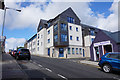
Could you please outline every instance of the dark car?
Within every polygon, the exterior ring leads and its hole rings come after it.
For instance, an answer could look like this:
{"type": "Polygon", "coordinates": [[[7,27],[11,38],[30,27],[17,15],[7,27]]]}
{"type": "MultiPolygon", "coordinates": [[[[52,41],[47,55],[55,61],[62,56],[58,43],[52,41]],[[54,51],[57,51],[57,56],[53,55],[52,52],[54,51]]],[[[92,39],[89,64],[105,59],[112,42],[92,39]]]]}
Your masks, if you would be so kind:
{"type": "Polygon", "coordinates": [[[19,60],[17,59],[24,59],[22,58],[30,60],[31,59],[31,55],[30,54],[29,49],[25,49],[21,48],[23,49],[18,49],[17,53],[15,55],[15,59],[19,60]]]}
{"type": "Polygon", "coordinates": [[[15,55],[17,52],[17,50],[13,50],[11,55],[14,57],[15,57],[15,55]]]}
{"type": "Polygon", "coordinates": [[[112,53],[107,53],[101,57],[99,63],[98,64],[101,68],[103,71],[107,73],[113,71],[113,70],[116,71],[114,70],[120,71],[120,52],[116,52],[112,53]]]}

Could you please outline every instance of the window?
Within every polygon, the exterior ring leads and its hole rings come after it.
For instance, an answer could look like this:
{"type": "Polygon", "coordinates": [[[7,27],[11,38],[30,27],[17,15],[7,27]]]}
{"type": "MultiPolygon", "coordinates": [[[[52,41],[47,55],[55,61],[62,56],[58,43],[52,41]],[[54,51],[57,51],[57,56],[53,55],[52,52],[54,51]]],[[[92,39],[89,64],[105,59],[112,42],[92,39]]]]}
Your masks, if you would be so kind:
{"type": "Polygon", "coordinates": [[[78,48],[76,48],[76,54],[78,54],[78,48]]]}
{"type": "Polygon", "coordinates": [[[70,17],[67,17],[67,21],[70,23],[74,23],[74,18],[70,17]]]}
{"type": "Polygon", "coordinates": [[[50,27],[50,23],[48,23],[48,27],[50,27]]]}
{"type": "Polygon", "coordinates": [[[67,25],[63,23],[61,23],[61,30],[66,31],[67,31],[67,25]]]}
{"type": "Polygon", "coordinates": [[[82,48],[79,48],[79,52],[82,56],[82,48]]]}
{"type": "Polygon", "coordinates": [[[77,37],[76,40],[79,41],[79,37],[77,37]]]}
{"type": "Polygon", "coordinates": [[[72,26],[70,26],[70,30],[72,30],[72,26]]]}
{"type": "Polygon", "coordinates": [[[118,54],[108,54],[107,57],[108,58],[118,59],[118,54]]]}
{"type": "Polygon", "coordinates": [[[41,45],[42,47],[42,43],[41,41],[41,45]]]}
{"type": "Polygon", "coordinates": [[[48,43],[50,43],[50,39],[48,39],[48,43]]]}
{"type": "Polygon", "coordinates": [[[91,44],[94,40],[94,38],[91,38],[91,44]]]}
{"type": "Polygon", "coordinates": [[[95,34],[94,35],[94,30],[91,30],[90,33],[90,35],[94,36],[95,34]]]}
{"type": "Polygon", "coordinates": [[[76,31],[78,32],[78,27],[76,27],[76,31]]]}
{"type": "Polygon", "coordinates": [[[54,27],[54,31],[57,31],[58,30],[58,26],[57,23],[54,27]]]}
{"type": "Polygon", "coordinates": [[[41,35],[41,39],[43,36],[44,35],[41,35]]]}
{"type": "Polygon", "coordinates": [[[48,30],[48,34],[50,34],[50,30],[48,30]]]}
{"type": "Polygon", "coordinates": [[[70,36],[70,40],[72,40],[72,36],[70,36]]]}
{"type": "Polygon", "coordinates": [[[70,54],[70,48],[68,48],[68,54],[70,54]]]}
{"type": "Polygon", "coordinates": [[[39,29],[40,29],[41,31],[42,27],[41,25],[39,29]]]}
{"type": "Polygon", "coordinates": [[[39,33],[38,35],[38,40],[39,38],[39,33]]]}
{"type": "Polygon", "coordinates": [[[39,45],[39,39],[37,44],[39,45]]]}
{"type": "Polygon", "coordinates": [[[33,42],[33,45],[35,45],[35,42],[33,42]]]}
{"type": "Polygon", "coordinates": [[[39,48],[38,46],[38,50],[39,52],[39,48]]]}
{"type": "Polygon", "coordinates": [[[66,42],[67,40],[67,35],[65,34],[61,34],[61,40],[62,42],[66,42]]]}
{"type": "Polygon", "coordinates": [[[54,37],[54,41],[57,42],[58,40],[58,35],[55,35],[54,37]]]}
{"type": "Polygon", "coordinates": [[[74,48],[72,48],[72,54],[74,54],[74,48]]]}

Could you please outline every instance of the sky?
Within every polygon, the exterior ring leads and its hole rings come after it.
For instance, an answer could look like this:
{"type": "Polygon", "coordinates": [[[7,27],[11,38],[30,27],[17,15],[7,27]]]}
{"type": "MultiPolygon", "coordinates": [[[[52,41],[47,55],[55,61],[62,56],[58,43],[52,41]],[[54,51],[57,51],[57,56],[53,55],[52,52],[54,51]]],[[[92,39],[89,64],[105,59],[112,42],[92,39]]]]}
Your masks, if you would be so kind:
{"type": "MultiPolygon", "coordinates": [[[[22,12],[18,12],[11,9],[8,9],[6,12],[6,19],[5,23],[4,34],[6,37],[6,43],[5,47],[7,52],[9,49],[16,49],[17,46],[23,46],[26,40],[30,39],[33,35],[37,33],[37,29],[40,19],[44,19],[47,20],[51,19],[55,17],[62,12],[68,8],[69,8],[70,6],[80,19],[81,21],[81,23],[96,27],[102,29],[114,32],[117,31],[118,31],[118,0],[106,0],[110,2],[107,2],[104,0],[104,2],[102,2],[94,0],[74,0],[74,3],[73,0],[36,0],[17,0],[19,1],[13,0],[9,0],[9,2],[6,0],[5,1],[5,6],[10,7],[8,8],[20,9],[21,11],[22,12]]],[[[4,11],[2,10],[0,10],[0,34],[2,30],[3,17],[4,11]]]]}

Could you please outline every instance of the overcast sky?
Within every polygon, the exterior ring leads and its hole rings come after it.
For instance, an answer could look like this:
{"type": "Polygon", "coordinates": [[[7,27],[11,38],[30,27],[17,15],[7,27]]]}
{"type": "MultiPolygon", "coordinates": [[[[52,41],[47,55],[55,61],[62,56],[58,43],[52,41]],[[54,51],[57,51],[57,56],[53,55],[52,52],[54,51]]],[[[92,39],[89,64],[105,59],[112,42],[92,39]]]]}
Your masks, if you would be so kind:
{"type": "MultiPolygon", "coordinates": [[[[6,50],[12,49],[14,48],[15,50],[17,46],[23,46],[24,42],[30,38],[35,34],[37,33],[37,29],[40,19],[44,19],[48,20],[55,17],[62,12],[68,8],[71,7],[73,10],[77,15],[80,18],[81,22],[82,23],[96,27],[106,30],[114,32],[118,30],[118,0],[109,0],[111,1],[109,2],[101,2],[96,2],[96,0],[74,0],[74,3],[73,0],[10,0],[7,2],[8,0],[5,0],[5,6],[12,8],[19,9],[23,10],[21,12],[17,12],[13,10],[7,10],[6,17],[5,25],[4,34],[7,38],[6,41],[6,50]]],[[[3,15],[4,11],[2,10],[0,10],[0,28],[1,29],[2,29],[3,15]]],[[[0,29],[0,33],[1,33],[1,31],[0,29]]],[[[98,0],[100,1],[102,0],[98,0]]]]}

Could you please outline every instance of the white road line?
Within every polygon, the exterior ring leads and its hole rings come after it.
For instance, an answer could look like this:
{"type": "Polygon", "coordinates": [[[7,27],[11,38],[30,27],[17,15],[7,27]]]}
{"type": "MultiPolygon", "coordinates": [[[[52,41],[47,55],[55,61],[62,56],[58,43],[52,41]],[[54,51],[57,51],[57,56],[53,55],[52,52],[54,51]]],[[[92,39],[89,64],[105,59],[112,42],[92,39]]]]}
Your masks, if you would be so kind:
{"type": "Polygon", "coordinates": [[[57,74],[58,76],[62,78],[67,80],[67,78],[59,74],[57,74]]]}
{"type": "Polygon", "coordinates": [[[42,67],[42,65],[38,64],[38,66],[42,67]]]}
{"type": "Polygon", "coordinates": [[[37,62],[32,62],[35,63],[37,62]]]}
{"type": "Polygon", "coordinates": [[[47,68],[44,68],[50,72],[51,72],[53,71],[47,68]]]}
{"type": "Polygon", "coordinates": [[[120,80],[119,78],[113,77],[113,79],[120,80]]]}

